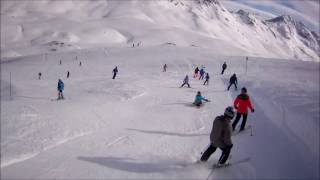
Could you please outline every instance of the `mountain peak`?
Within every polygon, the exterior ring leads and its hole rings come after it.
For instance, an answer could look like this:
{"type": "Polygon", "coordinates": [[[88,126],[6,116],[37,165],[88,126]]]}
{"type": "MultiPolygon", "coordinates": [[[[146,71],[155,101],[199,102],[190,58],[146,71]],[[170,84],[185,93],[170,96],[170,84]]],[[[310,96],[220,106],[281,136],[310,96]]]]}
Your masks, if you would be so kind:
{"type": "Polygon", "coordinates": [[[214,5],[219,5],[220,6],[221,5],[219,1],[220,0],[195,0],[197,3],[202,4],[209,6],[214,5]]]}
{"type": "Polygon", "coordinates": [[[283,16],[279,16],[275,18],[267,20],[268,22],[272,22],[276,23],[278,22],[280,23],[291,24],[295,25],[296,23],[294,19],[289,15],[281,15],[283,16]]]}

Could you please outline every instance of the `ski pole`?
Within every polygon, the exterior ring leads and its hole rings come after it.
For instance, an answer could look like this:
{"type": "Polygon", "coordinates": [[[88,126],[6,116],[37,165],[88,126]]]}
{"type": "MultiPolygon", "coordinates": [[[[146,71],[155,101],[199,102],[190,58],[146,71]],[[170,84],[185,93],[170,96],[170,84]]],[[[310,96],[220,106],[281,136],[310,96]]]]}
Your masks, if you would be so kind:
{"type": "Polygon", "coordinates": [[[253,124],[251,127],[251,136],[253,136],[253,124]]]}

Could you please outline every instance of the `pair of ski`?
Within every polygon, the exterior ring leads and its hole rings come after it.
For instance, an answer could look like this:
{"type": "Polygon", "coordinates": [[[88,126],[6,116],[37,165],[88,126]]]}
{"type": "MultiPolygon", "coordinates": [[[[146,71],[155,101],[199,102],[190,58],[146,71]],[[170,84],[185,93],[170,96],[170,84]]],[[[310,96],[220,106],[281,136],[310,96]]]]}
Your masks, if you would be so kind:
{"type": "Polygon", "coordinates": [[[249,131],[251,132],[251,136],[253,136],[252,131],[252,126],[251,125],[247,125],[249,126],[245,127],[245,129],[241,131],[239,130],[235,130],[232,134],[232,136],[234,136],[240,133],[243,133],[249,131]]]}
{"type": "MultiPolygon", "coordinates": [[[[211,165],[210,168],[211,169],[216,169],[225,168],[230,166],[239,164],[249,162],[251,158],[249,157],[244,157],[246,158],[241,158],[231,162],[229,162],[225,164],[220,165],[216,164],[211,165]]],[[[208,163],[207,162],[203,162],[199,160],[199,161],[196,162],[200,164],[204,163],[208,163]]],[[[229,160],[231,159],[230,157],[229,160]]]]}

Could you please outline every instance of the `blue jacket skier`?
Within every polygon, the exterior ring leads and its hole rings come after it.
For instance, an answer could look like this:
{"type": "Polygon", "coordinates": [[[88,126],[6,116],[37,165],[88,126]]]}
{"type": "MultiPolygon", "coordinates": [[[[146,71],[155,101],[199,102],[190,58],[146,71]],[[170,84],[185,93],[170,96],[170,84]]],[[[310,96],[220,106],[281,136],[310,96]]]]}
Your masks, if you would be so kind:
{"type": "Polygon", "coordinates": [[[208,102],[210,101],[202,96],[200,91],[198,91],[193,104],[199,107],[200,106],[202,105],[202,101],[204,101],[208,102]]]}
{"type": "Polygon", "coordinates": [[[204,69],[205,68],[201,68],[200,73],[199,81],[200,79],[203,80],[205,72],[204,69]]]}
{"type": "Polygon", "coordinates": [[[58,89],[58,99],[64,99],[63,95],[64,85],[63,81],[60,79],[58,81],[57,91],[58,89]]]}

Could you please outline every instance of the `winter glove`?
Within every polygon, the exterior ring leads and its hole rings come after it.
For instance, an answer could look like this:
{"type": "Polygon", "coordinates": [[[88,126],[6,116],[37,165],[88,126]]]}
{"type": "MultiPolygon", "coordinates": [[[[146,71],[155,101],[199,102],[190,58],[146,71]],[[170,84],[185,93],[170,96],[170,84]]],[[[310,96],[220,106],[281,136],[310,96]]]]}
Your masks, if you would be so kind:
{"type": "Polygon", "coordinates": [[[254,113],[254,111],[256,110],[252,109],[252,113],[254,113]]]}

